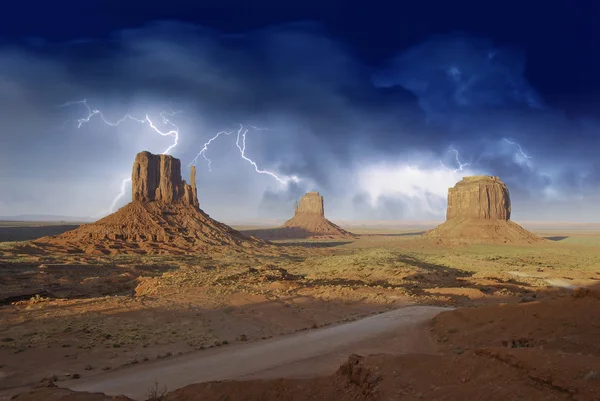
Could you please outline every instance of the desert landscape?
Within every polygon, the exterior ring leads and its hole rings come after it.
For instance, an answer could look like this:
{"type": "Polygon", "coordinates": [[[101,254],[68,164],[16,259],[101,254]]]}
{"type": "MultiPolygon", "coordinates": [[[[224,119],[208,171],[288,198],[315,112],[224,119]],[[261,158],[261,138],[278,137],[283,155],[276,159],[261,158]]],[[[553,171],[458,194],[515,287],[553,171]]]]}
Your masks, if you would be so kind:
{"type": "Polygon", "coordinates": [[[496,176],[467,177],[449,190],[447,220],[438,227],[371,226],[341,227],[326,219],[325,200],[314,191],[299,200],[293,217],[280,227],[230,227],[206,215],[198,201],[194,167],[188,184],[181,178],[181,162],[170,155],[137,154],[132,171],[132,202],[95,223],[76,225],[2,222],[0,234],[0,400],[390,400],[462,400],[466,399],[513,400],[600,400],[600,291],[600,228],[592,225],[531,225],[531,231],[512,221],[509,188],[496,176]]]}

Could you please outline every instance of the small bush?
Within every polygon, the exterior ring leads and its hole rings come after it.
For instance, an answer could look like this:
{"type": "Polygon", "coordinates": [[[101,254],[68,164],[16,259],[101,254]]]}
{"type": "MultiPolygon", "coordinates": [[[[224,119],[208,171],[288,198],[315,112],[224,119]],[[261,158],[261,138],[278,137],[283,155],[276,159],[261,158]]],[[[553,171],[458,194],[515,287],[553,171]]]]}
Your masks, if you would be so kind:
{"type": "Polygon", "coordinates": [[[168,401],[167,394],[167,387],[166,385],[161,388],[160,388],[158,383],[156,380],[154,384],[148,391],[148,396],[147,394],[148,400],[146,401],[168,401]]]}

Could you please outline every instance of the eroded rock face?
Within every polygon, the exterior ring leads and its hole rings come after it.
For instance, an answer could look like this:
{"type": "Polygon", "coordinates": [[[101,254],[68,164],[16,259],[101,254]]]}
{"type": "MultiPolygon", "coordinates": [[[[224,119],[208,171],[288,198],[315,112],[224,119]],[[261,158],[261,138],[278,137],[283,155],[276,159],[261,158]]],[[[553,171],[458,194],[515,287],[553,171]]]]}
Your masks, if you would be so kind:
{"type": "Polygon", "coordinates": [[[311,215],[320,216],[324,217],[324,204],[323,197],[317,192],[309,192],[304,195],[296,205],[295,212],[295,216],[302,215],[311,215]]]}
{"type": "Polygon", "coordinates": [[[473,176],[469,177],[465,177],[452,188],[449,189],[448,196],[447,221],[458,217],[474,219],[505,220],[510,220],[511,206],[508,188],[498,177],[492,176],[473,176]]]}
{"type": "Polygon", "coordinates": [[[145,151],[137,154],[134,162],[132,174],[132,200],[144,202],[156,201],[168,204],[181,203],[198,206],[195,178],[195,167],[192,167],[191,178],[191,185],[182,180],[181,173],[181,161],[169,155],[155,155],[149,152],[145,151]]]}

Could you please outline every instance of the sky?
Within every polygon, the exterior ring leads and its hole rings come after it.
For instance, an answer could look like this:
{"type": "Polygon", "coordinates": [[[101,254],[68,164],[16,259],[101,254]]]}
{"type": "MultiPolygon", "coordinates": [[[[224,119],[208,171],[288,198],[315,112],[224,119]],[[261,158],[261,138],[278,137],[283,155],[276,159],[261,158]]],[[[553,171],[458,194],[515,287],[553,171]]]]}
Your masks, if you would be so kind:
{"type": "Polygon", "coordinates": [[[200,208],[216,219],[230,223],[258,219],[286,219],[292,216],[294,204],[306,191],[319,191],[325,198],[325,215],[333,220],[444,220],[448,189],[466,175],[498,175],[510,188],[514,221],[600,222],[600,73],[600,3],[592,1],[555,0],[539,8],[539,1],[471,1],[371,2],[355,9],[349,2],[319,1],[286,2],[226,0],[212,3],[171,0],[168,4],[113,0],[79,2],[41,3],[32,14],[30,3],[10,3],[0,22],[0,216],[43,214],[99,218],[131,201],[130,175],[136,152],[168,153],[181,160],[185,179],[196,164],[200,208]]]}

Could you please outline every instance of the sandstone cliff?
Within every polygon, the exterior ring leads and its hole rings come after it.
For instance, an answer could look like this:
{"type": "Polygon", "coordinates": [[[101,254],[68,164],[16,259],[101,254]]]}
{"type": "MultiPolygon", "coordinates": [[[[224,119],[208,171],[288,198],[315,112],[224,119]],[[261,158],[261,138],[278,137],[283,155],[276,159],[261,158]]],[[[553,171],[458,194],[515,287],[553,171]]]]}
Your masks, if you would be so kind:
{"type": "Polygon", "coordinates": [[[181,164],[179,160],[169,155],[155,155],[148,152],[140,152],[135,159],[132,172],[132,202],[115,212],[92,224],[85,224],[74,230],[55,236],[42,238],[34,242],[35,245],[57,252],[63,251],[105,254],[126,253],[193,253],[243,250],[243,252],[269,252],[271,245],[255,238],[249,238],[228,226],[212,219],[199,208],[195,178],[196,171],[192,166],[190,184],[186,183],[181,176],[181,164]]]}
{"type": "Polygon", "coordinates": [[[498,177],[490,176],[473,176],[471,177],[465,177],[452,188],[449,189],[448,194],[447,220],[459,217],[481,219],[489,219],[510,220],[511,206],[508,188],[498,177]]]}
{"type": "Polygon", "coordinates": [[[523,243],[537,243],[545,240],[524,229],[519,225],[510,221],[511,205],[508,187],[497,177],[491,176],[472,176],[465,177],[452,188],[448,189],[447,221],[436,228],[425,233],[425,237],[434,238],[441,242],[523,243]]]}
{"type": "Polygon", "coordinates": [[[304,195],[296,205],[295,211],[295,215],[312,215],[324,217],[324,204],[323,197],[317,192],[309,192],[304,195]]]}
{"type": "Polygon", "coordinates": [[[191,176],[191,185],[182,180],[181,171],[181,164],[179,160],[169,155],[155,155],[145,151],[137,154],[134,162],[132,174],[132,202],[141,201],[141,202],[158,201],[166,204],[181,203],[195,206],[199,206],[196,189],[195,178],[195,167],[192,167],[191,176]]]}

